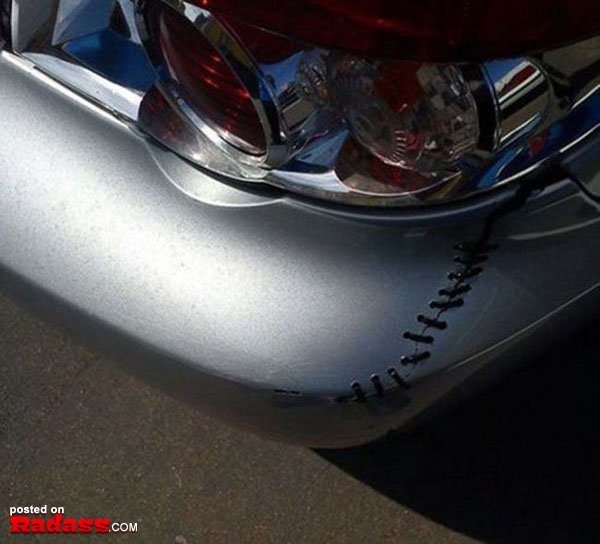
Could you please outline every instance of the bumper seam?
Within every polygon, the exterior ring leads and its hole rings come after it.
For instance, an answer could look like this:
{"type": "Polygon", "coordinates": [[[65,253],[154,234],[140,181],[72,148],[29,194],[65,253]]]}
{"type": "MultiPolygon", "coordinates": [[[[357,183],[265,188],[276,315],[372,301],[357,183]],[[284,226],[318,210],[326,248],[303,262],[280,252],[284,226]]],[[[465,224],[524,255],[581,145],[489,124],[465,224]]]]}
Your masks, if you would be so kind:
{"type": "Polygon", "coordinates": [[[417,332],[406,330],[402,336],[413,341],[415,347],[413,353],[401,356],[399,362],[402,367],[412,367],[403,376],[395,366],[388,367],[387,373],[392,380],[389,387],[384,388],[379,374],[375,373],[369,377],[373,390],[366,390],[358,380],[352,381],[350,385],[351,393],[334,399],[340,403],[356,402],[363,403],[374,397],[382,398],[389,392],[398,388],[406,390],[411,387],[411,378],[414,373],[414,368],[432,357],[432,352],[423,347],[435,344],[435,332],[446,329],[449,323],[441,318],[449,309],[461,307],[465,304],[464,296],[474,288],[468,281],[481,275],[484,270],[482,263],[487,262],[491,252],[497,250],[499,246],[491,241],[493,225],[501,217],[522,207],[539,185],[536,179],[530,183],[522,183],[513,197],[496,208],[486,217],[482,232],[477,240],[457,243],[454,248],[458,253],[452,260],[461,267],[446,274],[453,283],[448,287],[444,287],[437,292],[440,298],[430,301],[429,308],[439,310],[433,315],[419,314],[416,320],[424,326],[417,332]]]}

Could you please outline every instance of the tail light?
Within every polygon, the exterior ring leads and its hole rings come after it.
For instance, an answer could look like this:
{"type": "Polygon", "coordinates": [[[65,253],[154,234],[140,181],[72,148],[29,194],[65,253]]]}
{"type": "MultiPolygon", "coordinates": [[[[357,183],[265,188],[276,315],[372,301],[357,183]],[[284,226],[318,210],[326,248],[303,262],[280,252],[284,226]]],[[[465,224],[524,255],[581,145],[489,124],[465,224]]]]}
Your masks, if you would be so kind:
{"type": "MultiPolygon", "coordinates": [[[[207,124],[209,129],[218,131],[224,140],[252,154],[261,155],[265,153],[266,143],[259,115],[252,97],[242,81],[229,65],[227,61],[202,33],[191,22],[163,4],[153,4],[147,12],[148,27],[151,35],[161,52],[165,67],[168,71],[169,77],[176,81],[182,97],[191,108],[198,118],[207,124]]],[[[225,29],[216,29],[216,32],[224,33],[225,29]]]]}
{"type": "MultiPolygon", "coordinates": [[[[397,206],[431,204],[466,197],[519,177],[596,128],[600,118],[600,12],[588,0],[531,2],[456,0],[355,0],[287,0],[252,2],[245,0],[86,0],[74,15],[64,16],[69,3],[51,0],[43,28],[48,30],[48,46],[40,47],[40,32],[30,44],[18,42],[17,52],[53,72],[53,76],[95,97],[90,85],[73,76],[73,65],[57,70],[66,53],[116,85],[123,82],[104,66],[106,55],[89,51],[91,19],[104,22],[95,31],[114,48],[142,47],[150,59],[153,85],[128,83],[127,107],[114,107],[136,121],[141,128],[178,153],[215,173],[245,181],[261,181],[320,198],[351,204],[397,206]],[[132,28],[121,33],[115,22],[126,19],[132,28]],[[66,20],[72,23],[66,31],[57,31],[66,20]]],[[[114,101],[114,87],[108,85],[103,102],[114,101]]],[[[19,7],[19,19],[32,9],[24,5],[19,7]]]]}
{"type": "Polygon", "coordinates": [[[429,173],[439,172],[452,167],[457,159],[476,148],[479,135],[477,108],[473,95],[461,71],[452,65],[440,65],[399,62],[376,63],[368,61],[342,57],[331,69],[331,87],[332,99],[347,122],[350,129],[359,143],[378,159],[389,165],[429,173]]]}
{"type": "Polygon", "coordinates": [[[588,0],[529,0],[525,1],[503,0],[310,0],[303,2],[295,0],[270,0],[257,2],[248,0],[196,0],[196,4],[221,16],[227,17],[317,46],[343,50],[374,58],[400,58],[427,61],[470,61],[524,54],[547,49],[594,35],[600,29],[600,9],[588,0]]]}

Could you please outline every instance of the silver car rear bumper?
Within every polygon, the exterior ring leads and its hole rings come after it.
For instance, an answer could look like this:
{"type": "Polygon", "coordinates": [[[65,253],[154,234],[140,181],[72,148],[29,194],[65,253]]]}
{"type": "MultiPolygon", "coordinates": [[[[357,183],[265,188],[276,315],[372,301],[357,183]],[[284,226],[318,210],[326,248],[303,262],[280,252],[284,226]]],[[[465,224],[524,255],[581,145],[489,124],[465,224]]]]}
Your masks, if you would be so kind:
{"type": "Polygon", "coordinates": [[[275,191],[249,191],[210,178],[101,111],[16,66],[0,55],[0,260],[6,284],[16,277],[63,303],[85,322],[114,331],[121,337],[155,355],[135,362],[140,374],[150,373],[221,417],[273,437],[316,446],[346,446],[374,439],[405,423],[488,375],[494,377],[547,338],[598,308],[600,297],[600,216],[599,207],[569,179],[554,185],[495,223],[492,238],[497,248],[490,251],[478,274],[469,279],[463,305],[443,312],[447,328],[427,330],[429,359],[404,366],[399,359],[422,348],[403,336],[405,331],[423,331],[416,316],[430,312],[429,303],[450,283],[446,275],[455,269],[456,244],[479,238],[488,211],[511,196],[511,189],[458,208],[424,213],[377,213],[326,208],[275,191]],[[397,369],[401,384],[388,374],[389,367],[397,369]],[[371,380],[379,376],[383,395],[371,380]]]}

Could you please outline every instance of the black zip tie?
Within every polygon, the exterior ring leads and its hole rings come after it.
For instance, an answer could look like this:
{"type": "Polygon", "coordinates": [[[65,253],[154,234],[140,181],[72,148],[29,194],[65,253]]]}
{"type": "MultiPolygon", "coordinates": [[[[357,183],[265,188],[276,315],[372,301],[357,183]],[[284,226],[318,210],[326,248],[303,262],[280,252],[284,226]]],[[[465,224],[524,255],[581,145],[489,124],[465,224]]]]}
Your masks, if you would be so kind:
{"type": "Polygon", "coordinates": [[[404,338],[418,343],[431,344],[434,342],[433,336],[414,333],[410,331],[406,331],[403,335],[404,338]]]}
{"type": "Polygon", "coordinates": [[[434,318],[428,317],[422,314],[417,317],[417,319],[419,322],[424,324],[429,327],[435,328],[439,330],[443,330],[447,328],[447,322],[434,318]]]}
{"type": "Polygon", "coordinates": [[[351,384],[351,387],[355,396],[356,400],[359,402],[366,402],[366,397],[364,392],[359,382],[356,381],[351,384]]]}
{"type": "Polygon", "coordinates": [[[376,391],[378,397],[384,397],[384,389],[380,379],[378,375],[377,374],[373,374],[370,379],[373,384],[376,391]]]}
{"type": "Polygon", "coordinates": [[[401,356],[400,363],[404,366],[411,364],[415,364],[424,360],[428,359],[431,355],[429,351],[422,351],[424,352],[419,352],[415,354],[407,356],[401,356]]]}
{"type": "Polygon", "coordinates": [[[274,390],[277,394],[281,395],[300,396],[301,394],[299,391],[293,390],[276,389],[274,390]]]}
{"type": "Polygon", "coordinates": [[[390,376],[391,377],[395,380],[398,385],[404,389],[410,389],[410,385],[399,375],[395,368],[391,367],[387,371],[390,376]]]}
{"type": "Polygon", "coordinates": [[[456,271],[448,273],[448,279],[453,280],[462,281],[462,280],[471,278],[480,274],[484,270],[480,267],[473,267],[457,272],[456,271]]]}
{"type": "Polygon", "coordinates": [[[473,254],[471,255],[465,255],[467,256],[458,255],[454,257],[454,262],[468,266],[474,265],[475,264],[479,264],[486,261],[489,257],[485,254],[473,254]]]}
{"type": "Polygon", "coordinates": [[[459,298],[454,298],[447,300],[434,300],[430,302],[429,306],[433,309],[447,310],[447,309],[460,307],[464,305],[464,300],[459,298]]]}
{"type": "Polygon", "coordinates": [[[460,295],[464,294],[468,292],[472,289],[470,285],[466,284],[459,284],[455,286],[450,288],[444,288],[439,290],[438,293],[441,296],[446,296],[450,298],[453,298],[460,295]]]}
{"type": "MultiPolygon", "coordinates": [[[[453,249],[468,254],[465,259],[458,257],[465,267],[463,270],[448,273],[448,278],[457,283],[453,286],[439,291],[440,296],[447,296],[448,300],[434,300],[429,303],[429,307],[443,311],[464,305],[464,299],[455,297],[470,290],[471,286],[461,283],[467,279],[478,275],[484,270],[481,266],[473,266],[488,257],[482,255],[499,247],[489,241],[491,234],[492,226],[497,218],[522,206],[536,188],[541,188],[539,179],[547,180],[536,171],[536,181],[530,181],[527,177],[521,183],[514,197],[497,207],[486,217],[482,233],[476,241],[464,242],[455,245],[453,249]]],[[[403,365],[415,364],[431,357],[431,352],[424,351],[401,357],[400,362],[403,365]]],[[[560,180],[564,172],[560,166],[556,168],[557,162],[553,161],[543,168],[541,172],[550,174],[550,179],[560,180]]],[[[393,368],[389,368],[387,373],[400,384],[401,378],[393,368]]],[[[421,315],[416,318],[428,326],[434,326],[432,321],[426,322],[432,318],[421,315]]]]}

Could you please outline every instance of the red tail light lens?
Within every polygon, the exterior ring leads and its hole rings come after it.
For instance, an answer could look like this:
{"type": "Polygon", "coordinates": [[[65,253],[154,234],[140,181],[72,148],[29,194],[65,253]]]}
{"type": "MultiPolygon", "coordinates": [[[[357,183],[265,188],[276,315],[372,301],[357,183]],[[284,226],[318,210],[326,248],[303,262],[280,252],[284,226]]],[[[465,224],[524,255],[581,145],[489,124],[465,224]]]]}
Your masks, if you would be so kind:
{"type": "Polygon", "coordinates": [[[264,131],[252,98],[244,85],[222,56],[192,23],[164,4],[156,2],[147,13],[148,28],[154,42],[158,45],[166,67],[171,77],[178,85],[178,91],[186,102],[203,121],[209,124],[229,143],[251,154],[261,155],[265,153],[266,145],[264,131]]]}
{"type": "Polygon", "coordinates": [[[193,0],[201,8],[280,34],[299,39],[314,45],[379,57],[441,61],[476,60],[521,54],[574,41],[600,32],[600,11],[596,2],[588,0],[525,0],[320,0],[193,0]]]}

